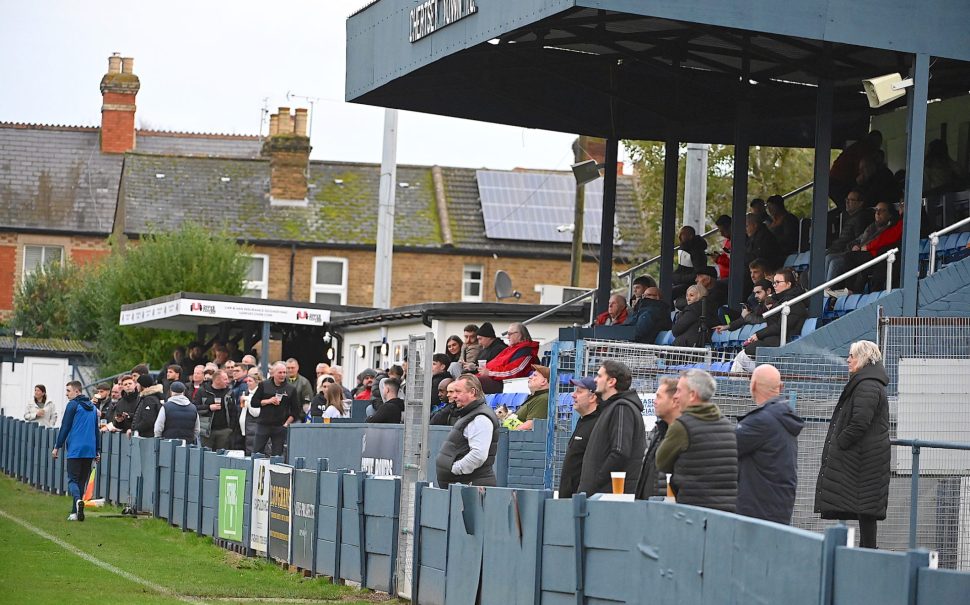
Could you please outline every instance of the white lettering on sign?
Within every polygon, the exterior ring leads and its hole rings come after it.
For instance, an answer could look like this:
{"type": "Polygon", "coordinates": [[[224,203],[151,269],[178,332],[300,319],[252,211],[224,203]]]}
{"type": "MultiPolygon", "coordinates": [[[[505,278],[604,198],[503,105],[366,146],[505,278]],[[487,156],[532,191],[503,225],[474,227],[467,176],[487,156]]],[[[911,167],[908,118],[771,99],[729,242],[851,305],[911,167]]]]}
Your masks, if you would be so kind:
{"type": "Polygon", "coordinates": [[[410,10],[409,29],[409,39],[412,43],[432,34],[439,29],[471,15],[477,12],[477,0],[426,0],[410,10]]]}
{"type": "Polygon", "coordinates": [[[388,459],[364,457],[362,459],[361,468],[362,472],[377,476],[393,476],[393,460],[388,459]]]}

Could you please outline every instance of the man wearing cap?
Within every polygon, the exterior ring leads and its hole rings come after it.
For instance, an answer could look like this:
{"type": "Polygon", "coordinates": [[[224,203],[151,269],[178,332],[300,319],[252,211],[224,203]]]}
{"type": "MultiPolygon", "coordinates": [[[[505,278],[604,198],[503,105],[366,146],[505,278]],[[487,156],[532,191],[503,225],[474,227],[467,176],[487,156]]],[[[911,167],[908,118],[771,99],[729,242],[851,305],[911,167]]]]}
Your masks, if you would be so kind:
{"type": "MultiPolygon", "coordinates": [[[[507,331],[509,345],[504,348],[493,358],[489,359],[485,367],[478,367],[478,377],[486,394],[502,392],[503,388],[502,382],[508,379],[526,377],[532,372],[531,366],[539,362],[538,355],[539,343],[531,338],[531,334],[523,323],[511,323],[507,331]]],[[[483,328],[489,324],[485,323],[483,328]]]]}
{"type": "Polygon", "coordinates": [[[609,299],[607,310],[597,316],[595,320],[595,325],[604,325],[608,326],[624,324],[627,320],[629,312],[625,298],[619,294],[612,294],[609,299]]]}
{"type": "Polygon", "coordinates": [[[155,438],[172,439],[181,439],[191,444],[197,443],[200,431],[200,422],[196,406],[185,396],[186,386],[180,381],[174,381],[169,387],[171,395],[164,403],[159,411],[154,427],[154,434],[155,438]]]}
{"type": "Polygon", "coordinates": [[[560,483],[558,494],[559,499],[570,498],[576,492],[582,471],[584,456],[590,436],[599,417],[600,412],[595,380],[591,377],[585,377],[578,379],[571,379],[570,383],[574,386],[573,397],[573,408],[580,416],[575,429],[569,440],[562,465],[560,483]]]}
{"type": "Polygon", "coordinates": [[[716,314],[719,307],[727,304],[727,289],[723,282],[717,280],[717,271],[715,267],[708,266],[698,269],[695,279],[695,283],[703,286],[708,292],[706,296],[709,316],[716,314]]]}
{"type": "Polygon", "coordinates": [[[439,489],[447,489],[451,482],[477,486],[496,486],[496,479],[493,467],[498,446],[499,422],[494,412],[486,402],[478,380],[474,375],[464,374],[452,384],[457,418],[436,459],[436,476],[439,489]]]}
{"type": "Polygon", "coordinates": [[[516,417],[523,423],[516,426],[515,430],[532,430],[534,419],[548,419],[548,408],[550,368],[533,363],[532,367],[534,371],[529,375],[528,384],[530,395],[516,411],[516,417]]]}

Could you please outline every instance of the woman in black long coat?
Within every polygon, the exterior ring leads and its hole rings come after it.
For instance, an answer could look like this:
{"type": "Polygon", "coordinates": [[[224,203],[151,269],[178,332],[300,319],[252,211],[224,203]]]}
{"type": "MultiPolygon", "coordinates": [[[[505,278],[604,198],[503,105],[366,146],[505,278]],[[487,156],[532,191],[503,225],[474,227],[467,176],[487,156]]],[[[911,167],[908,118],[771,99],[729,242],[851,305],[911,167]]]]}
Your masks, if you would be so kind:
{"type": "Polygon", "coordinates": [[[860,547],[877,548],[877,535],[876,522],[886,518],[890,473],[890,446],[888,401],[886,389],[888,379],[878,346],[870,341],[858,341],[851,345],[848,360],[850,377],[835,407],[823,448],[821,466],[816,486],[815,510],[824,519],[858,519],[860,528],[860,547]]]}

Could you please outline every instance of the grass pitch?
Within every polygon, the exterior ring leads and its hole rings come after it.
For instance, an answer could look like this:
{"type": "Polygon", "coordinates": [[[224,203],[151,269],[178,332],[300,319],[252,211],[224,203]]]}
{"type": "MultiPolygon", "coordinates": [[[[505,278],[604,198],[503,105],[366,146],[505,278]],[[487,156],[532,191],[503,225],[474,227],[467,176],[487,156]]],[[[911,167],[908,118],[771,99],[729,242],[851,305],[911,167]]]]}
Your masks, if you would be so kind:
{"type": "Polygon", "coordinates": [[[65,521],[70,508],[69,498],[41,492],[0,474],[0,510],[37,528],[95,559],[146,581],[151,587],[99,565],[4,516],[0,516],[0,603],[37,604],[72,603],[92,605],[178,603],[371,603],[388,597],[334,585],[322,578],[304,578],[263,560],[243,557],[214,545],[211,538],[201,538],[192,533],[185,533],[160,519],[115,517],[121,510],[114,507],[88,509],[83,523],[65,521]]]}

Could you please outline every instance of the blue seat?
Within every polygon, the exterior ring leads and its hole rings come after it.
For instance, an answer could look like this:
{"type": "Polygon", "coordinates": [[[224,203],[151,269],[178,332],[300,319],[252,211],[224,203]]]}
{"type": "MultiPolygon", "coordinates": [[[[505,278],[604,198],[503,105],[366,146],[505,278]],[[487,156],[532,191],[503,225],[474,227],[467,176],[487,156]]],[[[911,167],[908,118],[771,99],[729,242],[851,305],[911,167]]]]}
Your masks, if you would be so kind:
{"type": "Polygon", "coordinates": [[[521,406],[528,397],[528,393],[508,393],[504,394],[508,397],[506,404],[510,410],[514,410],[521,406]]]}
{"type": "Polygon", "coordinates": [[[725,349],[729,341],[728,336],[729,332],[720,332],[714,331],[711,336],[711,345],[714,350],[720,351],[725,349]]]}
{"type": "Polygon", "coordinates": [[[816,330],[818,321],[818,318],[813,317],[805,320],[801,332],[801,336],[806,336],[816,330]]]}
{"type": "Polygon", "coordinates": [[[572,411],[572,407],[573,401],[571,392],[567,392],[559,394],[557,401],[557,410],[560,415],[567,413],[572,411]]]}
{"type": "Polygon", "coordinates": [[[499,394],[486,394],[485,399],[486,403],[493,409],[497,408],[499,404],[497,401],[499,394]]]}
{"type": "Polygon", "coordinates": [[[736,349],[740,348],[743,339],[740,338],[741,330],[743,329],[737,329],[731,331],[727,333],[727,341],[725,349],[737,350],[736,349]]]}
{"type": "Polygon", "coordinates": [[[795,263],[796,259],[798,255],[796,254],[789,254],[785,259],[783,265],[785,267],[793,267],[795,263]]]}
{"type": "Polygon", "coordinates": [[[921,239],[919,251],[920,259],[924,261],[928,260],[930,251],[930,242],[928,238],[926,239],[921,239]]]}
{"type": "Polygon", "coordinates": [[[671,331],[667,330],[659,333],[655,342],[658,345],[669,346],[673,344],[674,338],[671,331]]]}
{"type": "Polygon", "coordinates": [[[575,376],[571,373],[558,373],[558,380],[560,384],[568,384],[570,380],[575,376]]]}
{"type": "Polygon", "coordinates": [[[795,258],[792,265],[791,265],[794,270],[798,272],[802,272],[808,269],[810,262],[810,252],[806,251],[798,254],[795,258]]]}
{"type": "Polygon", "coordinates": [[[858,308],[862,295],[858,294],[853,294],[843,298],[846,298],[843,308],[845,314],[846,314],[858,308]]]}

